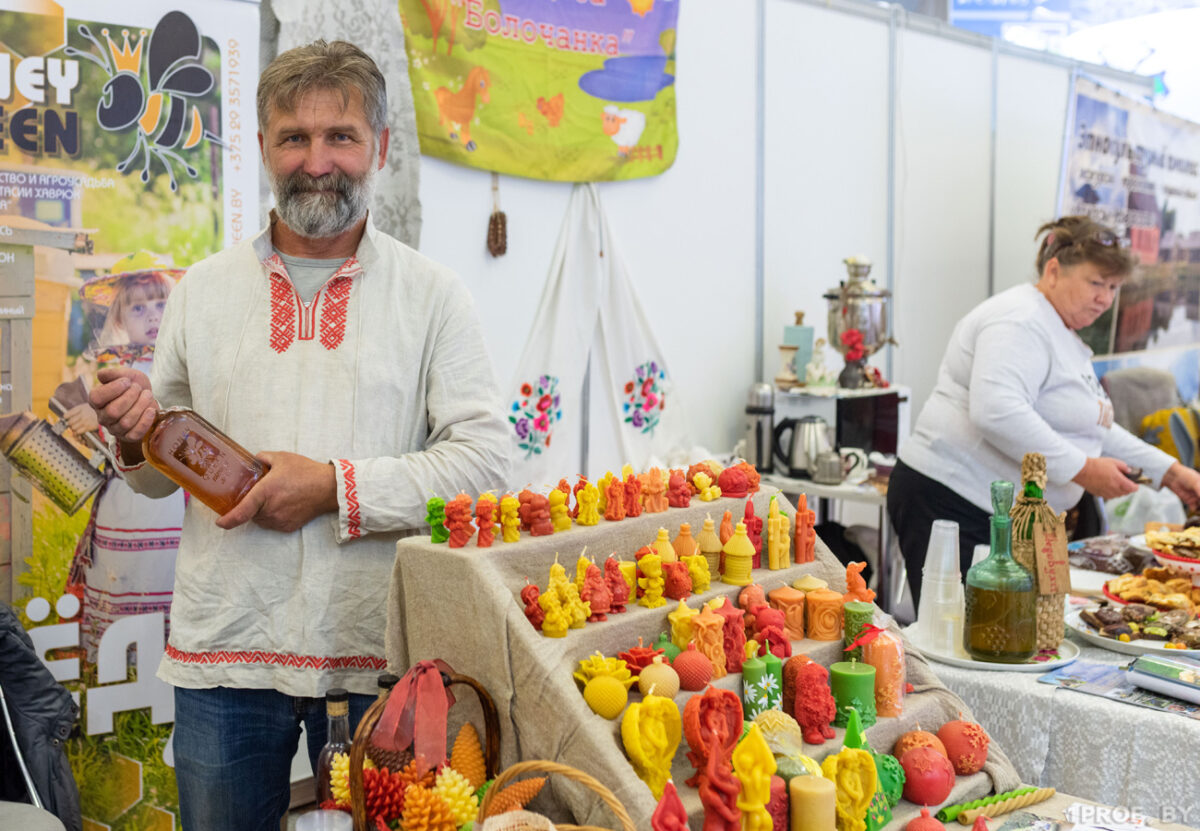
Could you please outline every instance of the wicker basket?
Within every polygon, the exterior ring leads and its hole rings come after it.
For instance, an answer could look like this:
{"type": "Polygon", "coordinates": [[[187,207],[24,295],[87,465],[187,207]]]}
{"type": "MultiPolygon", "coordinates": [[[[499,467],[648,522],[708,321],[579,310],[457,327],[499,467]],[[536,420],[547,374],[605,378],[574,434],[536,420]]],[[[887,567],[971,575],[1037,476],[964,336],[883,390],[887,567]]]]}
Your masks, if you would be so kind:
{"type": "MultiPolygon", "coordinates": [[[[616,817],[623,831],[636,831],[635,826],[624,806],[619,802],[610,790],[593,777],[573,767],[546,760],[530,760],[512,765],[499,774],[487,791],[480,806],[477,827],[488,817],[493,798],[498,793],[515,779],[523,774],[540,773],[558,774],[581,784],[594,791],[609,808],[616,817]]],[[[555,828],[564,831],[609,831],[595,826],[578,826],[555,823],[555,828]]]]}
{"type": "MultiPolygon", "coordinates": [[[[351,801],[351,810],[355,831],[371,831],[367,820],[362,768],[370,738],[386,706],[387,697],[382,697],[372,704],[361,719],[353,737],[349,763],[349,781],[351,801]]],[[[470,687],[477,695],[483,714],[485,731],[484,742],[484,757],[487,779],[495,777],[498,766],[500,747],[500,724],[497,709],[492,698],[483,685],[469,676],[442,672],[441,677],[444,686],[463,685],[470,687]]]]}

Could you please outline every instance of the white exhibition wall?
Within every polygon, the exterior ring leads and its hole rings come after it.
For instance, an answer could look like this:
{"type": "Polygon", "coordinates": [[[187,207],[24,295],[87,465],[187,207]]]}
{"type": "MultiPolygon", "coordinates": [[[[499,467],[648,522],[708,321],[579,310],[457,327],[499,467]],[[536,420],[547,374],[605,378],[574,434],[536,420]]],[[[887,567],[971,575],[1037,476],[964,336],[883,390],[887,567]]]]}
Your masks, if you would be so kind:
{"type": "MultiPolygon", "coordinates": [[[[654,179],[600,185],[601,199],[675,378],[676,402],[687,410],[694,442],[715,451],[729,450],[740,435],[744,402],[760,354],[766,381],[779,370],[778,343],[795,310],[805,310],[819,337],[825,335],[825,292],[845,276],[842,258],[863,252],[877,263],[873,277],[887,284],[890,14],[896,14],[894,266],[894,380],[912,388],[914,417],[933,386],[944,346],[957,319],[988,295],[989,267],[997,291],[1032,277],[1033,231],[1054,212],[1071,64],[1007,47],[998,51],[989,40],[878,5],[848,1],[765,0],[763,256],[764,282],[763,343],[755,344],[757,89],[758,78],[755,4],[690,0],[680,9],[677,90],[680,149],[673,169],[654,179]],[[995,100],[995,173],[992,177],[993,96],[995,100]]],[[[501,384],[510,385],[544,282],[571,186],[502,177],[501,206],[508,216],[508,254],[493,260],[483,247],[491,199],[489,174],[421,157],[422,251],[458,270],[475,296],[501,384]]],[[[590,474],[622,464],[593,448],[590,474]]],[[[1104,81],[1136,91],[1139,82],[1126,75],[1124,85],[1101,73],[1104,81]]]]}

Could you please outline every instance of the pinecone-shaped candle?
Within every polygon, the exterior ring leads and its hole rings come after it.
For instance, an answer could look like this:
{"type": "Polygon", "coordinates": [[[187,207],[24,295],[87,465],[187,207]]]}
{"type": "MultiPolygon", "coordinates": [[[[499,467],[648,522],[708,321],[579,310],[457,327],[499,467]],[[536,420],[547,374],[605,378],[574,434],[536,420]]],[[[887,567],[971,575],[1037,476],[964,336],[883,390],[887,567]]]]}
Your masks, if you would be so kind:
{"type": "Polygon", "coordinates": [[[523,809],[540,791],[546,781],[545,777],[534,777],[511,784],[496,794],[489,806],[488,816],[494,816],[509,811],[523,809]]]}
{"type": "Polygon", "coordinates": [[[404,806],[401,823],[402,831],[456,831],[458,824],[454,814],[441,797],[429,789],[418,784],[409,787],[405,793],[404,806]]]}
{"type": "Polygon", "coordinates": [[[450,762],[451,767],[465,777],[471,785],[474,792],[484,785],[486,778],[486,767],[481,744],[477,731],[473,724],[466,722],[460,730],[457,736],[451,753],[450,762]]]}
{"type": "Polygon", "coordinates": [[[392,772],[400,772],[413,758],[411,751],[406,749],[396,751],[384,749],[372,743],[368,743],[366,751],[367,761],[372,762],[373,766],[382,769],[387,769],[392,772]]]}
{"type": "Polygon", "coordinates": [[[478,803],[474,795],[474,789],[467,778],[451,767],[444,767],[437,776],[434,793],[440,797],[454,816],[458,826],[477,819],[478,803]]]}
{"type": "MultiPolygon", "coordinates": [[[[349,809],[351,802],[349,783],[349,753],[335,753],[332,759],[330,780],[332,796],[336,804],[340,807],[349,809]]],[[[370,759],[364,761],[364,771],[376,768],[370,759]]]]}
{"type": "Polygon", "coordinates": [[[363,771],[363,780],[366,814],[369,822],[374,822],[377,817],[387,822],[400,817],[405,806],[407,792],[404,781],[397,775],[381,770],[369,769],[363,771]]]}
{"type": "Polygon", "coordinates": [[[435,774],[433,770],[428,770],[423,774],[419,774],[416,760],[414,759],[406,765],[394,775],[398,776],[406,787],[410,785],[418,785],[428,788],[432,788],[435,782],[435,774]]]}

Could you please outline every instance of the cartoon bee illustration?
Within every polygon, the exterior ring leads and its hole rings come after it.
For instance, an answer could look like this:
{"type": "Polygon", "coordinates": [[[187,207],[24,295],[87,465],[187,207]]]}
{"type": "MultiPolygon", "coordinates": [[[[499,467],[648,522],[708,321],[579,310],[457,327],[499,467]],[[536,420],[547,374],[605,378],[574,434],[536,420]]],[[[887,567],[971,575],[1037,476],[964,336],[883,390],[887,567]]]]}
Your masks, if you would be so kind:
{"type": "Polygon", "coordinates": [[[99,56],[67,46],[65,55],[86,59],[102,67],[109,76],[97,107],[97,121],[103,130],[121,133],[136,125],[135,144],[132,153],[116,166],[118,172],[125,173],[141,154],[144,158],[140,180],[149,182],[152,160],[156,158],[169,175],[171,191],[178,190],[173,163],[177,163],[194,179],[199,173],[172,149],[191,150],[204,139],[223,147],[219,137],[205,128],[198,108],[187,100],[205,95],[215,86],[212,73],[198,62],[202,51],[202,42],[197,27],[185,13],[173,11],[163,16],[150,34],[147,55],[148,90],[143,88],[141,73],[142,50],[147,38],[147,30],[141,30],[132,49],[128,30],[122,30],[123,44],[119,49],[106,28],[100,31],[107,44],[106,48],[84,23],[78,26],[78,32],[96,47],[99,56]]]}

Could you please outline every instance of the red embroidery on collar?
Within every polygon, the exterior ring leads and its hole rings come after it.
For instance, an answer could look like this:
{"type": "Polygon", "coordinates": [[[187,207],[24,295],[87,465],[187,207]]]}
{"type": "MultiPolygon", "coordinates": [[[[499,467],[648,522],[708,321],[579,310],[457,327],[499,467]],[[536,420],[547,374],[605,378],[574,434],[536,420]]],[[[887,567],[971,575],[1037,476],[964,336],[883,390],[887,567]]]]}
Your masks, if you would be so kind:
{"type": "Polygon", "coordinates": [[[272,349],[281,354],[287,351],[296,338],[296,295],[293,287],[286,276],[272,270],[270,277],[271,306],[270,315],[270,345],[272,349]]]}
{"type": "Polygon", "coordinates": [[[328,350],[335,350],[344,340],[350,291],[352,286],[353,276],[348,274],[333,277],[322,290],[324,294],[319,325],[321,343],[328,350]]]}
{"type": "Polygon", "coordinates": [[[344,341],[350,294],[354,278],[362,273],[362,267],[355,257],[348,258],[329,279],[309,304],[302,304],[287,273],[285,265],[277,253],[263,261],[269,272],[271,286],[270,347],[282,355],[297,340],[311,340],[315,333],[314,328],[320,328],[320,343],[328,350],[333,351],[344,341]],[[320,322],[314,327],[318,313],[320,322]]]}

